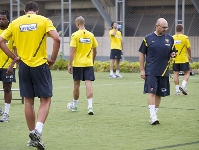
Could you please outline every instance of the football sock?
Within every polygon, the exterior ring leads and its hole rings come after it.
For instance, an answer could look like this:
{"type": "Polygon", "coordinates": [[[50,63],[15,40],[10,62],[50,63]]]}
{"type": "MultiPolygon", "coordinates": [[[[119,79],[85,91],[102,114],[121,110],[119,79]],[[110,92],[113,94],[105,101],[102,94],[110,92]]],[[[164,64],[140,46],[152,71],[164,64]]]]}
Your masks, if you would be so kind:
{"type": "Polygon", "coordinates": [[[177,85],[175,86],[176,92],[177,92],[181,91],[179,89],[179,85],[177,85]]]}
{"type": "Polygon", "coordinates": [[[113,70],[110,70],[110,75],[113,75],[113,70]]]}
{"type": "Polygon", "coordinates": [[[186,85],[187,81],[183,80],[182,82],[182,86],[185,87],[186,87],[186,85]]]}
{"type": "Polygon", "coordinates": [[[90,98],[86,100],[88,100],[88,108],[91,107],[92,107],[92,100],[94,99],[90,98]]]}
{"type": "Polygon", "coordinates": [[[116,75],[119,75],[119,70],[116,70],[116,75]]]}
{"type": "Polygon", "coordinates": [[[79,100],[74,100],[73,98],[73,106],[77,107],[78,101],[79,100]]]}
{"type": "Polygon", "coordinates": [[[149,110],[150,112],[150,116],[153,116],[155,113],[155,105],[148,105],[149,110]]]}
{"type": "Polygon", "coordinates": [[[9,114],[9,112],[10,104],[6,103],[5,102],[5,106],[4,113],[9,114]]]}
{"type": "Polygon", "coordinates": [[[155,114],[157,114],[158,110],[158,108],[155,108],[155,114]]]}
{"type": "Polygon", "coordinates": [[[35,129],[40,133],[42,133],[43,125],[45,125],[41,122],[37,122],[36,124],[36,128],[35,129]]]}

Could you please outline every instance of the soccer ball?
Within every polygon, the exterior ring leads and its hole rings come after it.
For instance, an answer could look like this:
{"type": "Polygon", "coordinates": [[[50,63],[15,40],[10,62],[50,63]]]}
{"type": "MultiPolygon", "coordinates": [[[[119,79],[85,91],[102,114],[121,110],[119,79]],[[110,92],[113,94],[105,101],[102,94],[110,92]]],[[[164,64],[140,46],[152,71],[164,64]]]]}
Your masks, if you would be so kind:
{"type": "Polygon", "coordinates": [[[67,105],[67,107],[70,111],[73,105],[73,102],[69,102],[67,105]]]}

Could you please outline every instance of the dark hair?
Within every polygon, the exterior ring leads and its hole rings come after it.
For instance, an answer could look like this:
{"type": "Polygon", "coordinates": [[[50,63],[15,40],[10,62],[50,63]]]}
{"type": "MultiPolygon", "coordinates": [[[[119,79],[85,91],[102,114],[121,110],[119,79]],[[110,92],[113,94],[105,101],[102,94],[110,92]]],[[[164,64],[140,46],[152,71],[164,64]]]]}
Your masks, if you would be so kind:
{"type": "Polygon", "coordinates": [[[113,28],[113,24],[117,22],[112,22],[111,24],[111,28],[113,28]]]}
{"type": "Polygon", "coordinates": [[[8,10],[4,10],[0,12],[1,15],[6,15],[7,18],[10,23],[10,19],[9,12],[8,10]]]}
{"type": "Polygon", "coordinates": [[[176,27],[176,32],[181,32],[183,29],[183,25],[182,24],[178,24],[176,27]]]}
{"type": "Polygon", "coordinates": [[[32,1],[28,1],[30,2],[26,3],[25,10],[25,12],[32,11],[36,12],[36,11],[40,10],[39,9],[38,5],[34,2],[32,1]]]}

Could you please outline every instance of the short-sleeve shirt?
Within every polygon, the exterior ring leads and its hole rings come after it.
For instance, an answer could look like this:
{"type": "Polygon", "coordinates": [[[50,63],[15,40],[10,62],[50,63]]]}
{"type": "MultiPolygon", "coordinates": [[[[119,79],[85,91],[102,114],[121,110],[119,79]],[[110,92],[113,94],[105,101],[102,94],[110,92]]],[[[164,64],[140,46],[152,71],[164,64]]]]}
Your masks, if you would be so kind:
{"type": "Polygon", "coordinates": [[[123,50],[122,49],[122,36],[120,31],[117,31],[115,35],[113,35],[115,36],[111,35],[114,31],[114,29],[113,29],[109,31],[110,41],[111,45],[111,49],[123,50]]]}
{"type": "Polygon", "coordinates": [[[152,34],[148,34],[144,39],[138,51],[146,55],[145,73],[146,75],[161,76],[169,76],[169,66],[168,68],[170,58],[170,54],[172,50],[175,50],[174,41],[174,40],[171,35],[167,34],[161,35],[163,36],[158,36],[154,33],[150,33],[152,34]]]}
{"type": "Polygon", "coordinates": [[[98,45],[96,38],[95,39],[94,34],[86,30],[78,30],[72,34],[70,43],[70,47],[75,47],[76,49],[76,50],[72,64],[73,67],[84,67],[93,66],[93,53],[92,49],[97,47],[98,45]]]}
{"type": "Polygon", "coordinates": [[[31,67],[36,67],[41,65],[47,62],[48,54],[47,56],[46,45],[46,41],[47,33],[51,30],[56,30],[51,20],[45,17],[39,15],[33,14],[26,14],[14,20],[2,34],[1,36],[8,41],[12,36],[14,41],[17,48],[17,53],[18,55],[24,63],[31,67]]]}
{"type": "MultiPolygon", "coordinates": [[[[5,69],[9,68],[10,65],[12,61],[11,57],[10,59],[0,48],[0,68],[4,68],[5,69]]],[[[13,52],[14,52],[14,47],[13,49],[14,45],[14,42],[12,38],[11,38],[7,41],[6,42],[6,43],[9,49],[13,52]]],[[[4,30],[1,30],[0,28],[0,36],[2,34],[4,30]]],[[[16,64],[15,64],[13,68],[16,68],[16,64]]]]}
{"type": "Polygon", "coordinates": [[[174,42],[176,50],[178,50],[177,56],[174,59],[175,63],[184,63],[189,62],[187,51],[187,48],[190,48],[191,46],[188,36],[181,34],[177,34],[173,36],[174,40],[174,42]]]}

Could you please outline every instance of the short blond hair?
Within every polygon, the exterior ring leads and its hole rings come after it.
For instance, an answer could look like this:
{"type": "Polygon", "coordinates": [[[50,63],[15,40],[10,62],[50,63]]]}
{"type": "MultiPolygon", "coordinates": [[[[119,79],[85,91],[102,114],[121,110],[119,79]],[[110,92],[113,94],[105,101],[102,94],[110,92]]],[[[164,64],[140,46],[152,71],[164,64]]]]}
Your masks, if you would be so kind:
{"type": "Polygon", "coordinates": [[[81,16],[80,16],[76,18],[75,22],[81,25],[84,25],[85,23],[85,19],[81,16]]]}

